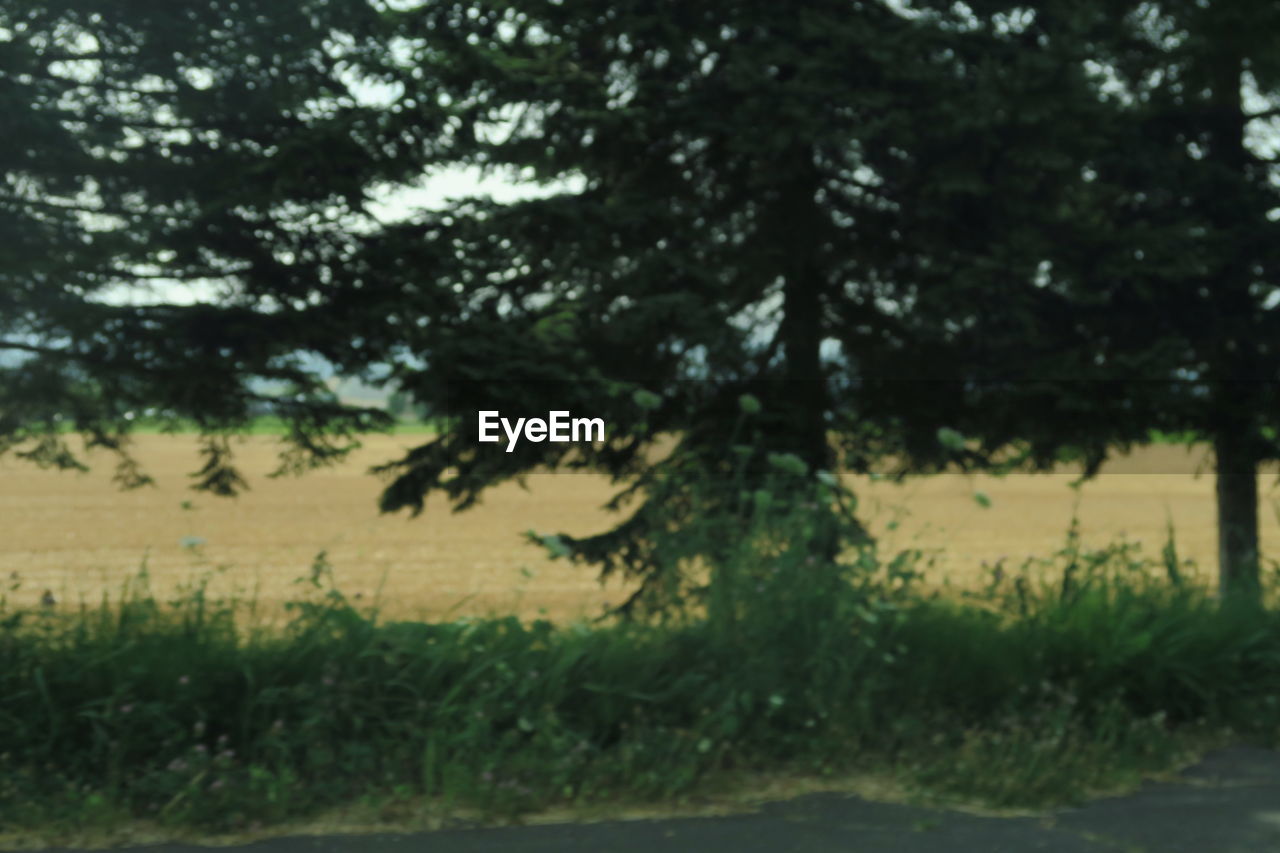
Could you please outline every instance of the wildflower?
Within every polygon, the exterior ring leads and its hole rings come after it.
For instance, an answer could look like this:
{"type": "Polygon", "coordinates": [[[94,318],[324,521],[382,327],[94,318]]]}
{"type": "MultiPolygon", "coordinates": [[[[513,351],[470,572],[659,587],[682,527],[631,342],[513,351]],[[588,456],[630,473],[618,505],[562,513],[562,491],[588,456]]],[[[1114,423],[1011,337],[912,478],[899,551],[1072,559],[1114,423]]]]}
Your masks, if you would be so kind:
{"type": "Polygon", "coordinates": [[[481,780],[487,783],[491,783],[494,779],[492,771],[486,771],[481,774],[481,780]]]}
{"type": "Polygon", "coordinates": [[[126,704],[119,707],[119,712],[123,715],[127,715],[131,713],[134,708],[134,704],[126,704]]]}
{"type": "Polygon", "coordinates": [[[220,778],[215,780],[210,786],[210,791],[216,791],[221,789],[224,785],[224,781],[220,778]]]}
{"type": "Polygon", "coordinates": [[[284,722],[280,719],[276,719],[271,728],[272,733],[277,734],[283,733],[284,729],[284,722]]]}
{"type": "Polygon", "coordinates": [[[198,744],[192,749],[197,753],[202,755],[207,753],[207,747],[203,744],[198,744]]]}
{"type": "Polygon", "coordinates": [[[198,721],[193,727],[193,732],[196,737],[201,737],[205,733],[206,727],[204,721],[198,721]]]}
{"type": "Polygon", "coordinates": [[[179,773],[185,771],[189,766],[186,761],[180,758],[174,758],[169,764],[167,769],[173,772],[179,773]]]}
{"type": "Polygon", "coordinates": [[[220,747],[224,745],[229,741],[229,737],[225,733],[218,736],[217,743],[220,747]]]}
{"type": "Polygon", "coordinates": [[[178,684],[181,686],[187,686],[190,682],[189,676],[184,674],[178,680],[178,684]]]}
{"type": "Polygon", "coordinates": [[[327,687],[332,687],[336,681],[330,676],[325,675],[322,680],[323,685],[327,687]]]}

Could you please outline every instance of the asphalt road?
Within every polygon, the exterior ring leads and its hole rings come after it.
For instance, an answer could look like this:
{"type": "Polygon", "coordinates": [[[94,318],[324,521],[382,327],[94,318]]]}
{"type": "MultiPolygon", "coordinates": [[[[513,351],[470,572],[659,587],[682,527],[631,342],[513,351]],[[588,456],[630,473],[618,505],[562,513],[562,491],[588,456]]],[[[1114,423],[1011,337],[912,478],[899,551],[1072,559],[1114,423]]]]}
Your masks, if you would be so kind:
{"type": "MultiPolygon", "coordinates": [[[[420,834],[280,838],[215,849],[232,853],[551,853],[648,853],[652,851],[758,853],[855,853],[862,851],[892,851],[896,853],[1029,853],[1255,853],[1280,852],[1280,753],[1240,747],[1214,752],[1175,782],[1152,784],[1131,795],[1109,799],[1035,818],[986,817],[908,806],[876,803],[841,795],[813,795],[765,806],[753,813],[732,816],[440,831],[420,834]]],[[[128,848],[133,853],[197,853],[213,848],[185,844],[128,848]]]]}

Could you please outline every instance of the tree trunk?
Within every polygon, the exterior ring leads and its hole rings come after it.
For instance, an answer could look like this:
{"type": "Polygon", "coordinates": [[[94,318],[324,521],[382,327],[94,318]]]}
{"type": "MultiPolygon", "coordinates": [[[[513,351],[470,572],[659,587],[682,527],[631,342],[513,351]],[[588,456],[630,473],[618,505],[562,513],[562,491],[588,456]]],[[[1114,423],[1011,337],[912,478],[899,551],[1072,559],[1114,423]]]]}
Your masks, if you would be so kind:
{"type": "MultiPolygon", "coordinates": [[[[827,432],[826,414],[831,402],[821,361],[821,347],[825,332],[824,316],[827,282],[822,265],[823,244],[826,233],[824,215],[816,198],[821,182],[813,150],[809,145],[800,145],[788,159],[792,165],[785,188],[780,193],[778,214],[783,290],[783,315],[778,333],[784,352],[783,387],[785,431],[783,448],[798,455],[808,466],[810,473],[833,469],[834,456],[827,432]]],[[[840,554],[842,542],[832,517],[829,524],[820,524],[808,546],[824,565],[833,565],[840,554]]]]}
{"type": "Polygon", "coordinates": [[[817,287],[812,280],[787,280],[784,286],[784,316],[780,333],[785,352],[785,390],[791,423],[788,449],[802,458],[812,471],[828,469],[831,464],[830,449],[826,431],[825,414],[827,406],[827,394],[820,361],[820,346],[822,335],[820,312],[822,308],[817,287]]]}
{"type": "MultiPolygon", "coordinates": [[[[1209,338],[1213,352],[1210,357],[1213,397],[1211,421],[1216,461],[1216,491],[1219,546],[1219,592],[1255,596],[1259,593],[1259,555],[1257,473],[1260,457],[1254,416],[1262,404],[1258,391],[1256,302],[1250,291],[1253,277],[1248,251],[1227,251],[1217,267],[1211,287],[1209,338]]],[[[1248,202],[1248,152],[1245,145],[1245,117],[1242,88],[1243,59],[1233,44],[1223,42],[1213,70],[1211,101],[1213,108],[1208,125],[1214,162],[1232,176],[1207,203],[1211,221],[1223,234],[1240,233],[1256,213],[1248,202]]]]}
{"type": "Polygon", "coordinates": [[[818,259],[822,232],[822,215],[815,197],[819,181],[812,151],[805,145],[794,156],[796,166],[788,186],[781,195],[779,215],[782,221],[780,251],[784,253],[783,312],[779,334],[784,353],[784,392],[790,412],[786,413],[790,423],[786,449],[799,455],[813,471],[829,469],[832,461],[825,416],[829,401],[821,364],[821,345],[824,334],[823,313],[824,282],[818,259]]]}
{"type": "Polygon", "coordinates": [[[1259,543],[1258,526],[1257,459],[1250,447],[1250,436],[1241,432],[1224,430],[1215,435],[1217,517],[1219,544],[1219,578],[1220,592],[1224,597],[1233,593],[1256,594],[1259,582],[1259,543]]]}

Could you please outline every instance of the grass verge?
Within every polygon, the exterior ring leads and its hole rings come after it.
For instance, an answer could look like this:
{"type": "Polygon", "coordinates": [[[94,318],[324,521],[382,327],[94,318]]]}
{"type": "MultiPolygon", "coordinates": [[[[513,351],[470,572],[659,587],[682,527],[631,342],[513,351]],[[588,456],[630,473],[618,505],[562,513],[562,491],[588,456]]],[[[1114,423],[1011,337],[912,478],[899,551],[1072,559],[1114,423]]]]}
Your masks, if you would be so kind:
{"type": "Polygon", "coordinates": [[[742,594],[758,597],[730,623],[705,618],[565,627],[504,617],[447,623],[382,623],[375,610],[359,611],[333,586],[329,566],[319,558],[285,629],[255,627],[247,602],[207,600],[202,586],[169,603],[155,601],[142,576],[116,601],[70,613],[0,608],[0,833],[48,844],[130,838],[268,830],[339,809],[366,822],[435,827],[457,820],[503,821],[558,808],[561,814],[597,814],[619,804],[687,803],[701,795],[742,796],[736,779],[874,777],[891,790],[934,801],[1022,809],[1071,802],[1179,764],[1197,747],[1229,737],[1274,743],[1280,730],[1280,615],[1255,604],[1216,601],[1198,587],[1164,576],[1129,543],[1086,553],[1072,540],[1034,575],[1059,579],[1036,585],[1031,571],[996,574],[988,591],[966,600],[923,595],[875,574],[880,565],[868,554],[836,594],[796,583],[795,572],[772,571],[742,594]]]}

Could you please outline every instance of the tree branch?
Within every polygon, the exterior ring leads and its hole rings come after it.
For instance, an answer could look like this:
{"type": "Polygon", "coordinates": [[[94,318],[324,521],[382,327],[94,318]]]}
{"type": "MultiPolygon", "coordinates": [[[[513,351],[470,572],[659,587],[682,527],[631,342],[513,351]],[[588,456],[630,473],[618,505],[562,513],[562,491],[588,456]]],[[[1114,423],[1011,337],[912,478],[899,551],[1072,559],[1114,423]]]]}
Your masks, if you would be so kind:
{"type": "Polygon", "coordinates": [[[68,358],[75,357],[70,352],[60,349],[0,339],[0,349],[18,350],[35,354],[49,355],[68,358]]]}
{"type": "Polygon", "coordinates": [[[1243,115],[1245,122],[1257,120],[1266,120],[1276,118],[1280,118],[1280,107],[1275,108],[1256,113],[1243,115]]]}
{"type": "Polygon", "coordinates": [[[103,51],[95,51],[84,53],[61,53],[50,51],[42,51],[37,55],[40,60],[46,62],[97,60],[131,60],[136,57],[131,54],[126,54],[103,51]]]}
{"type": "Polygon", "coordinates": [[[35,207],[66,212],[76,212],[103,215],[108,215],[137,218],[151,217],[156,218],[167,217],[171,214],[153,211],[131,211],[115,208],[93,208],[79,205],[56,203],[26,198],[21,198],[11,195],[0,196],[0,204],[6,203],[16,207],[21,206],[35,207]]]}
{"type": "Polygon", "coordinates": [[[103,270],[100,274],[115,278],[125,278],[139,280],[179,281],[224,278],[245,274],[253,270],[251,266],[243,268],[223,271],[212,270],[177,272],[165,274],[148,274],[131,272],[126,270],[114,269],[103,270]]]}
{"type": "Polygon", "coordinates": [[[19,77],[24,74],[33,78],[61,84],[70,89],[89,89],[106,92],[116,92],[144,96],[177,96],[182,94],[182,89],[145,90],[129,86],[121,86],[99,81],[82,81],[57,75],[49,72],[40,72],[27,69],[17,73],[19,77]]]}
{"type": "Polygon", "coordinates": [[[121,116],[86,116],[67,110],[49,110],[44,112],[57,116],[61,121],[80,122],[101,126],[105,125],[113,127],[147,130],[165,130],[214,131],[222,133],[241,133],[247,129],[255,131],[269,130],[275,128],[301,127],[303,123],[295,118],[272,121],[268,119],[256,120],[252,122],[236,120],[216,123],[204,122],[165,123],[156,121],[136,120],[121,116]]]}

